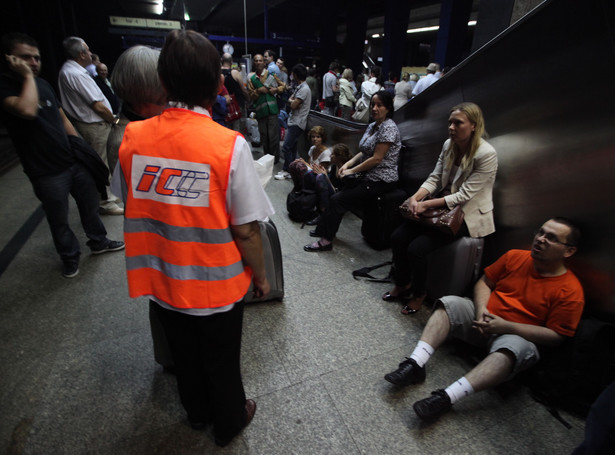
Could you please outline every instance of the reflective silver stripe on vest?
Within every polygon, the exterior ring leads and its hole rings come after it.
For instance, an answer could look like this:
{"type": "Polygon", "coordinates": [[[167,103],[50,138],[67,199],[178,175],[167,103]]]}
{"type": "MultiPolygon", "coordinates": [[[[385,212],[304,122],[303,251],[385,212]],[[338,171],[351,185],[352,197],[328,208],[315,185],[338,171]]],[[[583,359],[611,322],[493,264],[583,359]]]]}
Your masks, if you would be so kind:
{"type": "Polygon", "coordinates": [[[159,271],[172,279],[183,280],[218,281],[230,279],[242,274],[244,270],[244,266],[242,260],[227,266],[210,267],[193,265],[183,266],[169,263],[164,261],[158,257],[151,255],[143,255],[134,257],[126,257],[126,266],[127,270],[136,270],[142,268],[151,268],[159,271]]]}
{"type": "Polygon", "coordinates": [[[160,235],[166,239],[171,241],[184,242],[196,242],[208,244],[224,244],[233,241],[233,238],[230,229],[209,229],[194,227],[185,227],[173,226],[159,221],[146,218],[125,218],[124,233],[137,233],[146,232],[160,235]]]}

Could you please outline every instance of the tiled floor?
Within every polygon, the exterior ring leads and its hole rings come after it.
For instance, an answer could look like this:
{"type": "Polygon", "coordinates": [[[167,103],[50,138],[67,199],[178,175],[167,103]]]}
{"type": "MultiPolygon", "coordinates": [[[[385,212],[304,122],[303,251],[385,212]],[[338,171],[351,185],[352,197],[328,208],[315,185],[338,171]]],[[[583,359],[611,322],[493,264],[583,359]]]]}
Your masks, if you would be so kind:
{"type": "MultiPolygon", "coordinates": [[[[426,383],[401,390],[382,380],[409,353],[428,317],[426,308],[414,316],[401,316],[399,304],[384,303],[380,298],[388,285],[353,281],[350,271],[389,259],[390,253],[371,250],[360,238],[360,221],[352,214],[346,215],[332,253],[305,253],[301,247],[310,241],[307,229],[287,219],[284,203],[292,181],[270,181],[267,191],[278,212],[273,218],[278,227],[283,248],[286,296],[284,301],[249,305],[246,309],[242,357],[246,393],[259,405],[253,423],[225,449],[215,447],[211,432],[194,432],[187,424],[176,392],[174,376],[165,373],[153,360],[146,299],[132,301],[128,298],[123,253],[92,256],[83,253],[79,276],[71,280],[63,279],[45,220],[37,228],[0,279],[0,452],[12,454],[196,454],[377,455],[392,454],[568,454],[583,438],[584,421],[565,414],[574,427],[569,431],[520,387],[505,395],[493,390],[467,398],[433,425],[421,424],[410,404],[458,378],[469,368],[467,362],[454,354],[452,345],[441,348],[428,365],[426,383]]],[[[39,204],[19,166],[1,177],[0,246],[6,245],[39,204]]],[[[122,238],[122,217],[103,217],[111,238],[122,238]]],[[[71,221],[85,248],[85,239],[73,204],[71,221]]]]}

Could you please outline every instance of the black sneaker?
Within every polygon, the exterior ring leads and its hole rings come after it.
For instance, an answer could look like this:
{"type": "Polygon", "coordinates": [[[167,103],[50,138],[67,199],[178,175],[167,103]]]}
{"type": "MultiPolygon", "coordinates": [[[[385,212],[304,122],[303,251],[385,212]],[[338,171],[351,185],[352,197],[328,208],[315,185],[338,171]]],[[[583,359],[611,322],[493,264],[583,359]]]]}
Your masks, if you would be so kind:
{"type": "Polygon", "coordinates": [[[68,278],[73,278],[78,275],[79,271],[79,266],[78,262],[64,262],[63,265],[62,269],[62,273],[63,277],[68,278]]]}
{"type": "Polygon", "coordinates": [[[424,367],[419,367],[415,360],[411,358],[407,358],[406,360],[399,364],[399,368],[393,372],[389,373],[384,376],[385,380],[393,384],[400,386],[404,386],[412,384],[416,384],[424,381],[426,376],[425,369],[424,367]]]}
{"type": "Polygon", "coordinates": [[[413,408],[416,414],[423,420],[429,421],[435,419],[452,408],[451,400],[447,393],[443,389],[439,389],[432,392],[430,397],[424,399],[414,403],[413,408]]]}
{"type": "Polygon", "coordinates": [[[122,250],[126,247],[125,246],[124,242],[120,241],[115,241],[111,240],[104,246],[99,248],[97,247],[91,247],[91,250],[92,254],[101,254],[103,253],[117,251],[122,250]]]}
{"type": "Polygon", "coordinates": [[[305,221],[305,225],[312,226],[314,226],[318,224],[320,220],[320,215],[319,215],[314,218],[306,222],[305,221]]]}

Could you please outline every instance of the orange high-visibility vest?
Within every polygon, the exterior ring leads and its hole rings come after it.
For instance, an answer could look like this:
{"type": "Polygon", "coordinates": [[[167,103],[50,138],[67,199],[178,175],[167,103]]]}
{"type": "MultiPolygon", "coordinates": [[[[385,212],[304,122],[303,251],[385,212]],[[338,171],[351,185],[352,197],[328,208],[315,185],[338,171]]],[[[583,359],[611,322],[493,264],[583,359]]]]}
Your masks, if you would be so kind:
{"type": "Polygon", "coordinates": [[[251,270],[243,264],[241,255],[234,241],[230,228],[230,216],[225,207],[231,160],[238,133],[217,124],[208,116],[184,109],[172,108],[164,111],[162,115],[144,121],[132,122],[127,126],[119,152],[119,161],[127,190],[125,221],[126,263],[130,297],[153,296],[177,308],[216,308],[241,300],[247,291],[251,280],[251,270]]]}

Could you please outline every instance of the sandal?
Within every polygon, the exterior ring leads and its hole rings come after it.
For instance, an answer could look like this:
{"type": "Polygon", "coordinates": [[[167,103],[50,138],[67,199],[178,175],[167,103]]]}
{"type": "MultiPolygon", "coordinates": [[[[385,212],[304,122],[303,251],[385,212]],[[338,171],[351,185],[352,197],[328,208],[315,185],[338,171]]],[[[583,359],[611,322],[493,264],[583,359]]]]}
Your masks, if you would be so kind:
{"type": "Polygon", "coordinates": [[[385,292],[382,296],[382,300],[389,302],[402,301],[409,300],[412,294],[409,288],[405,290],[396,295],[392,295],[390,291],[385,292]]]}
{"type": "Polygon", "coordinates": [[[419,311],[408,306],[407,304],[402,308],[401,312],[402,314],[407,315],[413,314],[419,311]]]}
{"type": "Polygon", "coordinates": [[[413,297],[407,301],[407,303],[400,312],[405,315],[409,315],[417,313],[421,308],[426,296],[425,294],[418,297],[413,297]],[[412,308],[416,306],[418,308],[412,308]]]}

